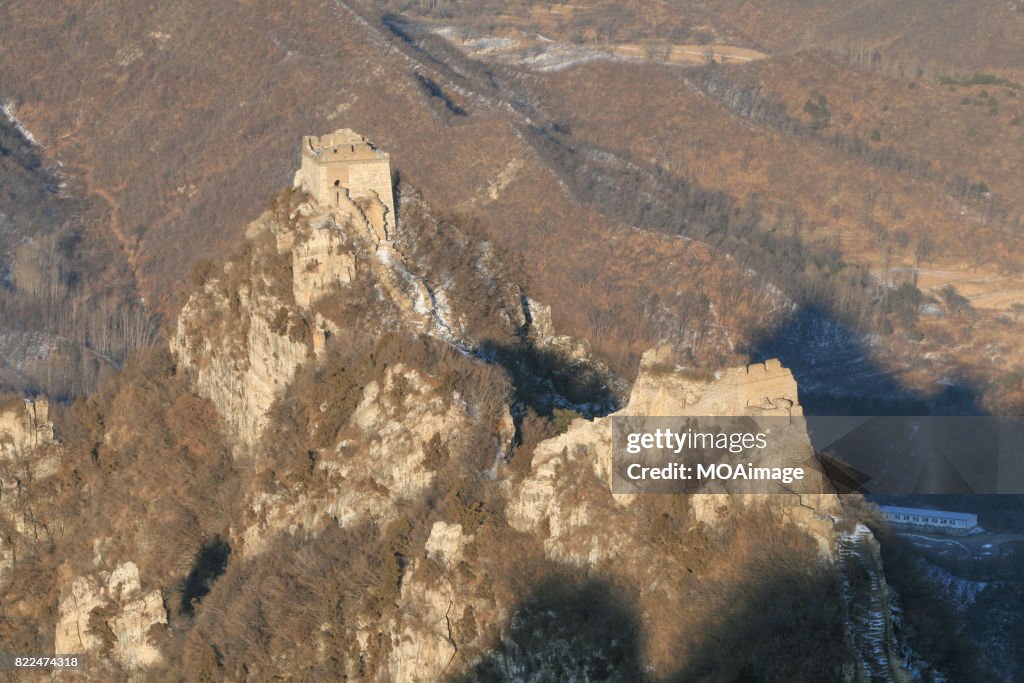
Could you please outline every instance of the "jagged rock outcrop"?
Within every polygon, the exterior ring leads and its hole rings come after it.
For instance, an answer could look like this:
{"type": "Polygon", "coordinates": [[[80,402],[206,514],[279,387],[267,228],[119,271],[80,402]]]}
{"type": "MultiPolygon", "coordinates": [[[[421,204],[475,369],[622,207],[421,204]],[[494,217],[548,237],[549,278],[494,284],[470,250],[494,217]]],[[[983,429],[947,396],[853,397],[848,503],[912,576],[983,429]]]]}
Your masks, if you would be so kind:
{"type": "Polygon", "coordinates": [[[438,463],[431,462],[439,449],[452,450],[456,448],[459,435],[473,421],[465,406],[442,394],[417,370],[399,365],[388,369],[382,382],[371,381],[364,389],[362,398],[352,417],[352,428],[330,453],[325,453],[319,462],[317,473],[321,478],[316,488],[299,492],[285,490],[257,493],[250,506],[254,520],[243,532],[245,554],[259,553],[267,539],[280,532],[313,532],[329,521],[345,527],[369,520],[384,525],[398,514],[396,503],[415,499],[432,484],[438,463]]]}
{"type": "MultiPolygon", "coordinates": [[[[509,524],[520,531],[540,538],[548,558],[590,571],[600,568],[630,585],[641,586],[637,606],[649,622],[656,623],[661,604],[678,599],[684,583],[674,584],[670,578],[684,569],[667,562],[662,551],[642,541],[647,531],[639,510],[642,494],[618,495],[611,494],[611,419],[602,418],[592,421],[576,420],[565,433],[536,446],[530,471],[520,483],[507,482],[509,524]]],[[[628,403],[616,416],[709,416],[716,415],[801,416],[796,384],[790,372],[775,362],[729,369],[711,375],[676,367],[667,348],[645,354],[628,403]]],[[[788,525],[806,535],[817,547],[817,559],[829,573],[842,575],[851,563],[840,560],[840,542],[834,525],[844,516],[837,496],[829,494],[801,495],[735,495],[693,494],[685,497],[689,507],[690,533],[702,538],[715,535],[717,527],[727,527],[731,519],[750,512],[774,525],[788,525]]],[[[851,656],[863,661],[881,648],[885,653],[893,652],[892,634],[887,631],[850,640],[851,656]]],[[[809,437],[798,443],[786,443],[787,451],[812,455],[809,437]]],[[[848,634],[867,628],[848,612],[844,617],[848,634]]],[[[875,551],[872,580],[883,582],[876,594],[885,596],[884,581],[875,551]]],[[[871,617],[886,625],[889,616],[884,603],[871,617]]],[[[848,675],[863,664],[852,659],[841,667],[848,675]]],[[[871,536],[865,527],[859,527],[861,538],[871,536]]]]}
{"type": "Polygon", "coordinates": [[[371,335],[389,326],[435,337],[465,352],[474,352],[480,340],[473,340],[473,315],[499,317],[504,336],[511,337],[529,327],[535,343],[561,350],[574,360],[590,358],[588,343],[554,334],[549,308],[524,298],[518,287],[489,271],[497,267],[492,247],[440,226],[412,187],[403,192],[403,214],[417,214],[406,229],[398,223],[392,197],[388,157],[355,133],[345,130],[319,138],[304,137],[302,152],[303,165],[296,176],[296,187],[285,192],[270,209],[248,227],[246,247],[241,257],[207,274],[180,311],[171,348],[199,394],[215,403],[244,449],[252,450],[267,427],[267,413],[302,364],[323,354],[328,339],[339,330],[337,311],[329,311],[339,292],[352,290],[358,283],[372,289],[376,301],[361,301],[363,308],[378,309],[380,316],[371,335]],[[438,265],[432,261],[443,248],[476,250],[458,277],[466,279],[457,296],[449,289],[455,277],[451,271],[429,272],[438,265]],[[537,320],[529,325],[532,310],[537,320]]]}
{"type": "Polygon", "coordinates": [[[96,574],[76,577],[62,590],[58,608],[58,620],[54,643],[55,651],[59,653],[104,653],[115,659],[124,668],[131,670],[152,666],[160,661],[162,655],[152,640],[151,628],[167,623],[167,613],[160,590],[142,591],[138,569],[134,563],[128,561],[109,572],[103,571],[96,574]]]}
{"type": "Polygon", "coordinates": [[[310,355],[311,342],[303,336],[304,331],[292,317],[291,281],[283,285],[273,281],[274,273],[267,261],[281,254],[267,251],[254,251],[249,262],[227,263],[222,273],[212,278],[186,302],[179,315],[176,333],[170,344],[184,371],[192,377],[196,391],[216,405],[242,445],[251,446],[258,440],[267,424],[267,411],[292,378],[296,370],[310,355]]]}
{"type": "Polygon", "coordinates": [[[310,310],[320,299],[352,283],[366,249],[366,234],[371,228],[364,213],[351,202],[332,210],[312,202],[265,213],[247,228],[247,250],[241,259],[227,263],[220,272],[212,273],[189,298],[180,312],[171,347],[199,394],[215,403],[243,447],[254,447],[268,424],[267,412],[293,378],[298,367],[323,348],[326,338],[337,329],[319,313],[310,310]]]}
{"type": "MultiPolygon", "coordinates": [[[[510,502],[509,522],[521,531],[536,533],[543,525],[549,532],[544,544],[551,557],[576,564],[593,564],[615,556],[624,549],[617,543],[617,533],[606,531],[622,524],[609,524],[607,517],[632,504],[636,496],[610,494],[612,461],[610,417],[592,421],[576,420],[564,435],[537,445],[532,470],[510,502]],[[567,477],[566,470],[576,473],[567,477]]],[[[645,353],[628,404],[615,416],[801,415],[796,384],[791,373],[776,362],[730,369],[708,379],[668,363],[667,348],[645,353]]],[[[834,544],[831,516],[839,513],[838,500],[830,495],[776,496],[698,494],[689,497],[695,521],[712,524],[732,506],[756,503],[783,508],[790,520],[807,529],[819,543],[824,557],[831,557],[834,544]]],[[[809,438],[801,446],[807,458],[812,454],[809,438]]]]}
{"type": "Polygon", "coordinates": [[[480,585],[487,580],[485,575],[474,575],[468,571],[465,551],[474,541],[473,535],[465,535],[462,525],[439,521],[434,523],[422,554],[414,560],[408,569],[408,579],[403,584],[398,615],[389,626],[391,649],[387,663],[389,680],[424,683],[440,680],[453,673],[453,664],[461,646],[479,648],[476,615],[484,615],[484,621],[492,623],[503,621],[507,615],[506,608],[491,599],[479,597],[480,585]]]}
{"type": "Polygon", "coordinates": [[[337,331],[337,325],[319,312],[317,304],[342,288],[351,286],[361,272],[386,298],[407,328],[453,340],[452,333],[435,301],[443,295],[433,293],[403,265],[405,259],[390,238],[383,239],[367,209],[346,198],[337,205],[322,205],[310,199],[284,215],[269,210],[249,226],[246,257],[226,264],[220,272],[212,273],[182,307],[171,346],[184,371],[191,376],[198,393],[214,402],[244,447],[255,446],[267,425],[267,413],[303,363],[322,351],[329,336],[337,331]]]}

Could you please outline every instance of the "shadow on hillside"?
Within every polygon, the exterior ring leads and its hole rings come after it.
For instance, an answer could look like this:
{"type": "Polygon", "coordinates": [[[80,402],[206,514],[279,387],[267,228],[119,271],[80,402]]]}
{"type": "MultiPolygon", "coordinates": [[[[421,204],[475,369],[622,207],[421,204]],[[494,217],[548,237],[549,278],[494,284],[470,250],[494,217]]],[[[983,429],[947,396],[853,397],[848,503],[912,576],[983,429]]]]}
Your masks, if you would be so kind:
{"type": "Polygon", "coordinates": [[[985,411],[978,402],[978,390],[963,378],[947,378],[951,383],[936,385],[934,394],[923,395],[906,387],[894,376],[871,359],[860,335],[818,310],[808,308],[799,312],[771,336],[757,343],[750,360],[757,362],[770,358],[779,358],[784,366],[791,369],[799,387],[799,399],[807,415],[919,416],[924,415],[985,415],[985,411]]]}
{"type": "Polygon", "coordinates": [[[816,570],[796,566],[755,576],[738,585],[737,594],[722,603],[729,605],[726,611],[716,611],[709,602],[706,629],[689,635],[674,654],[673,672],[652,672],[641,659],[641,633],[657,631],[659,624],[640,624],[627,599],[606,582],[591,579],[578,582],[563,578],[546,580],[518,604],[504,632],[509,635],[474,667],[453,679],[456,683],[523,681],[533,682],[582,680],[618,682],[661,681],[684,682],[703,681],[744,682],[841,680],[839,668],[849,659],[842,631],[842,611],[837,579],[826,566],[816,570]]]}
{"type": "MultiPolygon", "coordinates": [[[[935,394],[924,396],[909,389],[871,360],[857,335],[817,311],[806,310],[796,316],[776,334],[763,342],[753,357],[754,361],[776,356],[793,371],[798,383],[801,403],[807,415],[816,416],[843,415],[876,416],[983,416],[989,414],[978,402],[978,390],[963,378],[956,378],[957,385],[937,385],[935,394]]],[[[1024,529],[1024,496],[1017,494],[989,495],[966,493],[951,490],[947,493],[874,494],[869,498],[876,503],[977,513],[981,526],[996,531],[1018,532],[1024,529]]]]}
{"type": "Polygon", "coordinates": [[[486,341],[478,348],[478,354],[485,362],[499,364],[507,370],[513,382],[516,402],[521,406],[530,408],[539,415],[550,417],[555,408],[568,408],[588,418],[604,416],[618,409],[619,402],[610,385],[611,378],[591,363],[571,356],[558,349],[536,347],[532,343],[506,344],[486,341]]]}

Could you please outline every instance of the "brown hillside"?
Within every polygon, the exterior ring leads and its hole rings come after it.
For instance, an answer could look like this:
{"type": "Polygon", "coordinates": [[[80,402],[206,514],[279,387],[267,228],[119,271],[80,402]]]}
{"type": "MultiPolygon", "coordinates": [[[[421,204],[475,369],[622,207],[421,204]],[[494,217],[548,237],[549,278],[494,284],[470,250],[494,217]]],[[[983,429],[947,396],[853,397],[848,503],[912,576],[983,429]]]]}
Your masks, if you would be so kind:
{"type": "MultiPolygon", "coordinates": [[[[629,269],[618,275],[604,264],[628,264],[635,254],[651,252],[661,264],[694,252],[691,246],[633,233],[629,245],[616,246],[612,236],[624,230],[622,224],[580,204],[523,143],[524,117],[508,113],[504,100],[420,56],[378,25],[361,25],[354,14],[331,4],[286,9],[258,5],[214,5],[201,10],[167,3],[149,11],[121,12],[101,3],[81,11],[26,3],[8,7],[9,25],[25,27],[5,35],[0,55],[9,70],[4,89],[18,95],[22,117],[53,155],[110,207],[108,230],[117,237],[147,299],[172,312],[176,289],[198,257],[221,254],[238,239],[243,225],[277,188],[290,182],[300,135],[346,123],[390,151],[402,178],[421,188],[431,204],[477,210],[495,226],[495,233],[521,244],[535,273],[536,296],[554,303],[557,318],[582,333],[613,327],[608,350],[636,354],[649,342],[626,339],[634,334],[615,312],[634,305],[637,286],[645,296],[658,290],[629,269]],[[582,244],[588,252],[587,268],[602,273],[605,303],[581,304],[591,292],[570,277],[581,266],[576,249],[582,244]],[[494,201],[486,190],[514,162],[520,170],[494,201]],[[43,48],[56,40],[63,48],[56,52],[43,48]]],[[[664,290],[672,294],[686,277],[673,266],[664,290]]]]}
{"type": "MultiPolygon", "coordinates": [[[[104,213],[91,221],[117,241],[147,300],[173,314],[182,282],[198,258],[223,255],[270,195],[291,181],[300,136],[347,125],[389,151],[403,182],[420,189],[429,205],[476,216],[489,238],[520,254],[531,277],[531,295],[553,304],[556,327],[585,338],[626,370],[647,345],[666,337],[686,338],[693,320],[712,318],[726,334],[694,351],[706,360],[748,350],[755,339],[768,335],[781,310],[762,301],[772,286],[862,331],[892,330],[885,284],[896,284],[899,269],[916,266],[926,300],[954,282],[983,315],[970,348],[945,361],[977,366],[988,381],[1006,366],[979,351],[1008,332],[994,322],[1024,294],[1019,278],[1020,117],[1012,62],[989,53],[899,74],[906,53],[925,65],[931,53],[897,39],[898,22],[871,35],[900,49],[865,62],[823,32],[875,6],[864,2],[841,13],[833,3],[770,3],[750,14],[747,3],[724,4],[650,12],[598,3],[578,6],[519,4],[500,15],[439,4],[433,14],[385,14],[400,7],[328,3],[283,7],[258,2],[194,7],[173,3],[125,11],[105,2],[82,8],[19,2],[5,8],[2,95],[18,100],[20,117],[104,213]],[[479,36],[521,37],[544,29],[544,39],[570,57],[554,68],[449,43],[436,31],[456,25],[479,36]],[[657,46],[710,43],[782,53],[813,43],[832,48],[706,67],[665,66],[657,46]]],[[[915,37],[948,29],[951,54],[962,55],[971,36],[956,10],[945,7],[919,16],[915,37]]],[[[1000,23],[1012,39],[1020,14],[992,3],[975,13],[984,25],[1000,23]]],[[[883,340],[871,353],[920,355],[896,337],[883,340]]],[[[904,330],[914,344],[922,333],[909,321],[904,330]]],[[[947,333],[959,327],[952,318],[935,323],[947,333]]],[[[945,371],[934,366],[922,381],[931,383],[945,371]]]]}

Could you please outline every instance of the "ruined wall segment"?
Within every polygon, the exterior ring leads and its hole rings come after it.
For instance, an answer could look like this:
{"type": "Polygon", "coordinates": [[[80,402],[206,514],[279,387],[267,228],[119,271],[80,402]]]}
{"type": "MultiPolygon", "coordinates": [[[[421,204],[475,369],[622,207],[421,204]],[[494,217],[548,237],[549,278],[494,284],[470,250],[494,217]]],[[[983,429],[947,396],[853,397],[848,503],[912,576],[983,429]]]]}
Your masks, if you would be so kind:
{"type": "Polygon", "coordinates": [[[789,369],[784,367],[778,359],[771,359],[765,362],[729,368],[715,374],[713,379],[702,378],[683,368],[675,367],[670,346],[646,352],[641,361],[640,373],[634,385],[627,412],[633,415],[664,416],[684,415],[701,416],[800,416],[804,414],[799,403],[797,382],[789,369]]]}
{"type": "Polygon", "coordinates": [[[778,359],[770,359],[765,362],[727,370],[721,386],[722,393],[721,404],[732,409],[758,409],[768,412],[777,410],[786,412],[792,416],[802,415],[802,409],[798,402],[797,383],[790,370],[783,367],[778,359]]]}

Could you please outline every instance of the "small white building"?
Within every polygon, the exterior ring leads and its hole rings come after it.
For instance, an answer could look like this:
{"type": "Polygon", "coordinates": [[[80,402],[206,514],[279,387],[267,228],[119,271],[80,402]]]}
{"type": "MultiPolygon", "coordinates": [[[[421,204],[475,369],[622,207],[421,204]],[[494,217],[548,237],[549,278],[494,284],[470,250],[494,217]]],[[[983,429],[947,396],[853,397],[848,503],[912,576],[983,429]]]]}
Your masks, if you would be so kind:
{"type": "Polygon", "coordinates": [[[879,509],[884,519],[893,525],[918,529],[923,531],[956,534],[965,534],[978,527],[977,515],[972,513],[965,513],[937,510],[880,505],[879,509]]]}

